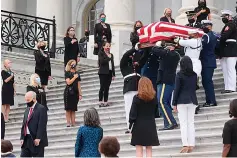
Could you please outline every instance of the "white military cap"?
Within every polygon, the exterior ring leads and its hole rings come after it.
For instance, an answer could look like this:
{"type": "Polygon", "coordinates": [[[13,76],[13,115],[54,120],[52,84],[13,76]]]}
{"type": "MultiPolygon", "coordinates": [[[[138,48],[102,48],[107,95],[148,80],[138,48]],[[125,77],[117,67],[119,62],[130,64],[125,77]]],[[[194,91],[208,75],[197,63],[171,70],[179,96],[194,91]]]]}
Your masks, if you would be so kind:
{"type": "Polygon", "coordinates": [[[201,24],[208,25],[213,25],[212,21],[208,20],[203,20],[202,19],[201,24]]]}
{"type": "Polygon", "coordinates": [[[188,34],[193,34],[198,33],[198,30],[194,29],[190,30],[189,29],[188,34]]]}
{"type": "Polygon", "coordinates": [[[232,16],[233,14],[233,12],[229,10],[221,10],[221,14],[224,15],[228,15],[232,16]]]}

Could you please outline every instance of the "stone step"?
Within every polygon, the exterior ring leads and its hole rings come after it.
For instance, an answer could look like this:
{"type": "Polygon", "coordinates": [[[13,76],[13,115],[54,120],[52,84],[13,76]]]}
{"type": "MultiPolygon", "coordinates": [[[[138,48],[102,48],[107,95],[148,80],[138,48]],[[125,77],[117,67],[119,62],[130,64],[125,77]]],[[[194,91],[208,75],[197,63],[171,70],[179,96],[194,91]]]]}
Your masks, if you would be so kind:
{"type": "MultiPolygon", "coordinates": [[[[185,154],[180,154],[178,153],[174,154],[170,154],[160,155],[154,154],[155,149],[153,147],[153,157],[157,157],[168,158],[180,157],[182,158],[184,157],[188,158],[201,157],[211,157],[216,158],[220,157],[221,158],[221,156],[222,152],[220,150],[214,151],[196,152],[194,149],[194,152],[185,154]]],[[[44,156],[49,157],[73,157],[75,156],[74,152],[70,153],[56,154],[47,154],[44,156]]],[[[132,158],[136,158],[135,154],[128,157],[132,158]]],[[[120,158],[120,153],[118,155],[120,158]]]]}
{"type": "MultiPolygon", "coordinates": [[[[118,128],[125,128],[126,126],[126,124],[125,117],[113,117],[105,118],[101,119],[101,123],[103,128],[105,129],[118,128]]],[[[209,120],[208,121],[208,116],[206,116],[207,119],[199,120],[195,120],[195,125],[198,129],[198,127],[203,127],[220,126],[224,124],[228,119],[228,114],[222,114],[223,116],[215,118],[209,120]]],[[[6,126],[6,130],[8,134],[12,133],[13,134],[19,133],[22,125],[20,122],[15,124],[10,124],[6,126]]],[[[56,120],[57,121],[49,122],[48,121],[47,128],[48,130],[56,128],[61,128],[66,126],[66,121],[64,122],[59,122],[56,120]]],[[[156,121],[157,129],[163,128],[163,120],[161,119],[157,119],[156,121]]],[[[77,120],[77,121],[79,125],[82,125],[83,123],[83,119],[82,117],[77,120]]],[[[180,120],[176,119],[178,124],[179,124],[179,121],[180,120]]],[[[201,115],[197,115],[197,117],[201,117],[201,115]]]]}
{"type": "MultiPolygon", "coordinates": [[[[116,106],[116,109],[104,109],[103,111],[99,110],[101,109],[100,107],[98,111],[101,119],[109,118],[124,117],[125,119],[125,115],[124,104],[119,104],[121,105],[116,105],[116,106]],[[121,107],[119,108],[117,108],[117,107],[121,107]]],[[[228,107],[224,106],[227,108],[222,110],[224,111],[212,113],[214,112],[209,113],[205,112],[204,114],[204,109],[197,115],[195,115],[195,119],[198,121],[199,120],[207,120],[224,117],[228,115],[228,107]]],[[[57,111],[51,111],[51,109],[48,113],[48,122],[56,122],[60,121],[61,122],[65,122],[65,118],[61,117],[65,115],[65,111],[62,109],[61,109],[57,111]]],[[[11,119],[11,121],[6,125],[10,124],[8,125],[12,126],[19,123],[20,125],[22,122],[24,110],[23,112],[11,113],[10,117],[11,119]]],[[[84,110],[81,110],[80,108],[80,110],[76,112],[76,119],[83,118],[84,112],[84,110]]],[[[174,115],[177,120],[177,114],[174,114],[174,115]]],[[[123,121],[124,119],[120,120],[123,121]]]]}
{"type": "MultiPolygon", "coordinates": [[[[206,151],[205,149],[209,148],[209,147],[213,150],[221,150],[222,145],[221,142],[222,141],[216,141],[221,139],[221,134],[219,133],[215,133],[217,134],[208,135],[210,134],[204,135],[197,135],[196,138],[196,144],[200,144],[201,145],[199,146],[203,146],[200,150],[196,149],[196,150],[201,151],[206,151]],[[210,144],[206,146],[207,143],[211,143],[210,144]]],[[[168,136],[170,137],[160,138],[160,142],[161,146],[155,147],[153,148],[157,150],[153,151],[158,155],[167,153],[167,151],[165,152],[161,152],[162,150],[166,150],[165,149],[170,151],[170,153],[174,154],[178,152],[176,150],[180,150],[181,146],[181,143],[180,136],[168,136]]],[[[69,145],[63,144],[66,142],[62,140],[54,140],[57,141],[57,145],[56,146],[52,146],[45,148],[45,153],[50,154],[58,153],[56,154],[72,152],[73,154],[75,147],[75,141],[71,141],[71,144],[69,145]]],[[[121,148],[121,154],[122,154],[124,149],[130,150],[132,149],[130,143],[130,138],[129,138],[126,140],[121,141],[119,140],[121,148]]],[[[19,152],[20,145],[19,143],[17,144],[13,144],[15,149],[14,150],[15,152],[19,152]]],[[[133,154],[132,152],[131,155],[127,155],[130,156],[134,155],[133,154]]],[[[130,153],[129,152],[125,152],[128,154],[130,153]]],[[[198,148],[199,145],[197,145],[197,148],[198,148]]],[[[67,140],[66,140],[67,142],[69,141],[67,140]]]]}
{"type": "MultiPolygon", "coordinates": [[[[76,140],[76,135],[78,131],[78,127],[74,127],[66,128],[68,127],[64,127],[62,128],[55,128],[57,129],[56,131],[50,130],[48,128],[48,137],[50,145],[50,146],[57,145],[57,143],[55,143],[55,140],[65,140],[65,138],[66,138],[71,141],[65,141],[65,145],[67,144],[71,144],[71,142],[76,140]]],[[[128,140],[130,139],[130,135],[128,134],[124,134],[126,128],[113,128],[115,129],[110,129],[104,130],[104,135],[107,136],[115,136],[120,140],[128,140]]],[[[217,133],[221,133],[223,129],[223,126],[214,126],[212,127],[204,127],[196,128],[196,134],[199,135],[217,133]]],[[[175,136],[179,137],[181,134],[179,129],[173,129],[175,130],[163,131],[157,131],[160,139],[166,138],[168,136],[175,136]]],[[[19,141],[19,134],[7,134],[6,137],[9,140],[13,143],[17,144],[19,141]]]]}

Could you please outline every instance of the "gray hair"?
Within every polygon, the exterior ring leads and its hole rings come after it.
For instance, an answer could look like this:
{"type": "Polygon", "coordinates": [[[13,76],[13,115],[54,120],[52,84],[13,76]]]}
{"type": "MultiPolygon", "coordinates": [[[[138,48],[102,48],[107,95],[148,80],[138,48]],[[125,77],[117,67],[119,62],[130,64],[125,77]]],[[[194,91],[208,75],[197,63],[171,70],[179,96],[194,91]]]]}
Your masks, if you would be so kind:
{"type": "Polygon", "coordinates": [[[97,110],[94,108],[91,108],[87,109],[84,113],[84,125],[94,127],[100,127],[101,123],[100,125],[100,120],[97,110]]]}
{"type": "Polygon", "coordinates": [[[34,91],[30,91],[26,93],[25,96],[31,96],[33,98],[31,99],[36,99],[36,93],[34,91]]]}

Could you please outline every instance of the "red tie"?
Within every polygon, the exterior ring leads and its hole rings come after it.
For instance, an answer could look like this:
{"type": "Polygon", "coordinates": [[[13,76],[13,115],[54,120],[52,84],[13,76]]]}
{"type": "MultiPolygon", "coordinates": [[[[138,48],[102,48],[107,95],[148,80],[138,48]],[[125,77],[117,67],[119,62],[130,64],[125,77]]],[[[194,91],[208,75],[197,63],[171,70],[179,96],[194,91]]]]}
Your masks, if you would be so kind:
{"type": "Polygon", "coordinates": [[[30,108],[27,120],[25,125],[24,132],[24,136],[28,135],[27,134],[27,129],[29,120],[33,112],[33,108],[30,108]]]}

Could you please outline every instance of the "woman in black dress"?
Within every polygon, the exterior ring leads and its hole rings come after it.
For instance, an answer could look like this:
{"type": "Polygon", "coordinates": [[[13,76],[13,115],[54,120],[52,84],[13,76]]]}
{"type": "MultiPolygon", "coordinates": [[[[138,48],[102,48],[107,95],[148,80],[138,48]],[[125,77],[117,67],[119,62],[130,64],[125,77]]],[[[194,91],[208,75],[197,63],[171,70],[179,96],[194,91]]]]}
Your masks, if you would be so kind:
{"type": "Polygon", "coordinates": [[[157,132],[155,119],[156,113],[158,106],[157,104],[156,93],[153,87],[152,83],[149,79],[145,77],[141,77],[138,84],[138,94],[134,96],[132,106],[130,111],[129,120],[130,125],[129,126],[129,131],[130,129],[132,134],[131,145],[136,146],[136,157],[143,157],[143,146],[147,147],[146,148],[146,157],[152,157],[152,146],[158,146],[159,144],[158,136],[157,132]]]}
{"type": "Polygon", "coordinates": [[[14,78],[14,74],[11,70],[11,61],[7,59],[4,62],[4,70],[1,71],[2,81],[3,79],[2,90],[2,112],[4,116],[5,122],[8,122],[10,110],[10,106],[14,105],[14,96],[16,91],[15,90],[14,78]]]}
{"type": "Polygon", "coordinates": [[[229,112],[230,116],[232,119],[226,122],[224,126],[223,133],[222,138],[223,136],[223,144],[224,144],[223,148],[222,157],[237,157],[237,99],[234,99],[230,104],[230,108],[229,112]]]}
{"type": "Polygon", "coordinates": [[[207,7],[206,0],[199,0],[198,3],[198,7],[195,8],[194,11],[196,13],[195,17],[196,19],[196,23],[202,24],[201,23],[201,21],[204,20],[211,20],[211,16],[210,9],[207,7]]]}
{"type": "Polygon", "coordinates": [[[111,29],[109,24],[105,23],[106,19],[106,15],[103,13],[101,14],[100,15],[100,23],[98,23],[95,25],[94,32],[94,43],[95,41],[94,48],[94,53],[92,54],[97,55],[98,55],[98,54],[102,48],[102,46],[104,42],[107,42],[111,43],[112,37],[111,29]]]}
{"type": "Polygon", "coordinates": [[[35,51],[34,54],[36,63],[35,66],[35,73],[39,75],[41,81],[41,85],[44,90],[48,84],[48,80],[51,79],[51,70],[50,57],[48,52],[45,52],[46,42],[42,41],[39,41],[37,45],[37,46],[39,50],[35,51]]]}
{"type": "Polygon", "coordinates": [[[67,64],[69,60],[73,60],[72,59],[78,62],[79,62],[79,46],[77,38],[75,36],[75,30],[74,28],[70,26],[67,30],[64,38],[65,51],[64,56],[64,66],[66,67],[67,64]]]}
{"type": "Polygon", "coordinates": [[[103,45],[103,51],[102,49],[99,53],[99,71],[98,71],[100,82],[99,99],[100,104],[99,105],[100,107],[104,107],[109,106],[108,102],[109,90],[111,82],[111,81],[115,79],[115,70],[114,61],[114,57],[112,53],[110,53],[110,43],[106,42],[103,45]]]}
{"type": "Polygon", "coordinates": [[[74,60],[70,60],[67,64],[65,70],[65,75],[66,85],[67,83],[64,93],[64,101],[66,113],[67,127],[74,126],[75,126],[75,111],[77,111],[77,107],[78,101],[82,99],[82,96],[80,82],[81,80],[79,75],[77,71],[76,70],[76,61],[74,60]]]}
{"type": "Polygon", "coordinates": [[[43,88],[41,87],[40,86],[41,82],[40,78],[38,74],[32,74],[30,78],[30,85],[28,85],[26,89],[27,89],[27,92],[32,91],[36,93],[36,99],[38,103],[46,107],[47,111],[48,110],[46,98],[46,94],[43,88]]]}
{"type": "Polygon", "coordinates": [[[142,27],[143,27],[143,23],[139,20],[137,21],[136,21],[134,25],[133,32],[130,33],[130,40],[132,44],[133,49],[134,48],[137,42],[138,44],[139,41],[139,37],[137,31],[139,29],[142,27]]]}

